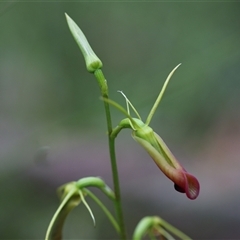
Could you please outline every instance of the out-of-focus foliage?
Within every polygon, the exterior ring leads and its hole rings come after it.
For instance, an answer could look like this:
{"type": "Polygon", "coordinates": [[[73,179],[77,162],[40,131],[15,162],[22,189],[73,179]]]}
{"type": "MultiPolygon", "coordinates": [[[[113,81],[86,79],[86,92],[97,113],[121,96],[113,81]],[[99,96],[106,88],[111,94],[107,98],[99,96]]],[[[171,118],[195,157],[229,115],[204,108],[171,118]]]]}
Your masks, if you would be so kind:
{"type": "MultiPolygon", "coordinates": [[[[153,118],[152,127],[177,149],[176,155],[184,158],[191,171],[199,178],[202,188],[199,200],[190,204],[174,195],[174,190],[169,191],[155,166],[131,141],[128,135],[123,134],[118,141],[117,152],[119,152],[120,177],[122,181],[125,206],[129,230],[145,215],[157,214],[194,238],[236,238],[240,234],[238,224],[240,220],[235,211],[235,202],[240,197],[239,190],[234,183],[240,181],[232,171],[238,168],[238,153],[230,155],[239,148],[233,148],[239,139],[240,92],[239,3],[229,2],[100,2],[0,2],[0,178],[1,196],[0,239],[42,239],[48,224],[58,204],[54,192],[59,185],[90,175],[102,176],[111,186],[111,178],[106,139],[106,129],[102,103],[99,99],[99,89],[94,77],[87,72],[83,58],[68,29],[64,14],[68,13],[83,30],[95,52],[103,62],[103,71],[108,81],[111,99],[125,103],[116,90],[123,90],[142,115],[146,116],[157,96],[167,75],[179,62],[183,63],[173,77],[158,110],[153,118]],[[139,186],[148,185],[149,201],[154,204],[145,206],[146,198],[139,186]],[[231,226],[225,226],[227,219],[224,208],[234,220],[231,226]],[[229,209],[221,204],[224,195],[229,201],[229,209]],[[218,191],[217,185],[221,190],[224,185],[230,192],[218,191]],[[152,183],[151,188],[143,179],[152,183]],[[215,151],[209,151],[210,144],[215,151]]],[[[81,208],[78,212],[72,213],[64,234],[69,238],[113,238],[113,233],[100,210],[96,209],[97,227],[94,231],[86,211],[81,208]]],[[[113,120],[116,125],[123,117],[113,108],[113,120]]]]}

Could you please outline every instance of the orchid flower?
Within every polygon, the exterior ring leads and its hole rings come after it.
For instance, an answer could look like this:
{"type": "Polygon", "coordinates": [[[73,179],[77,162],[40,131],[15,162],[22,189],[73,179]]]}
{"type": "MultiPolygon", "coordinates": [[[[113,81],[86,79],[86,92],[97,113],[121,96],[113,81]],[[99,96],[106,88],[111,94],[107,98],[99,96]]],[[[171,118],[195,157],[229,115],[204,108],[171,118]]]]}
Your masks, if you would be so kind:
{"type": "Polygon", "coordinates": [[[58,208],[52,218],[48,227],[46,234],[45,240],[49,240],[62,239],[62,232],[65,220],[69,213],[82,202],[88,210],[93,221],[94,226],[96,225],[96,221],[91,209],[85,200],[85,196],[88,196],[92,198],[104,212],[109,219],[116,231],[119,232],[120,230],[118,223],[109,211],[105,206],[91,191],[86,188],[91,187],[96,187],[100,189],[104,194],[112,200],[115,200],[115,195],[113,191],[109,188],[101,178],[97,177],[86,177],[74,182],[70,182],[63,185],[58,188],[57,192],[61,202],[58,208]]]}
{"type": "Polygon", "coordinates": [[[179,163],[169,149],[160,136],[156,133],[153,130],[149,125],[152,118],[158,106],[166,88],[169,81],[175,71],[180,65],[180,64],[174,68],[168,76],[149,114],[145,123],[141,119],[141,118],[137,111],[125,95],[120,91],[126,100],[127,110],[115,102],[108,99],[103,100],[114,106],[122,112],[128,117],[122,120],[119,124],[113,131],[111,135],[114,139],[120,131],[124,128],[129,128],[133,130],[132,135],[133,139],[141,145],[149,154],[156,164],[160,169],[168,178],[174,182],[174,186],[176,190],[180,192],[185,193],[189,199],[196,199],[199,194],[200,186],[198,180],[192,175],[187,172],[179,163]],[[129,105],[138,117],[138,118],[131,117],[130,112],[129,105]]]}

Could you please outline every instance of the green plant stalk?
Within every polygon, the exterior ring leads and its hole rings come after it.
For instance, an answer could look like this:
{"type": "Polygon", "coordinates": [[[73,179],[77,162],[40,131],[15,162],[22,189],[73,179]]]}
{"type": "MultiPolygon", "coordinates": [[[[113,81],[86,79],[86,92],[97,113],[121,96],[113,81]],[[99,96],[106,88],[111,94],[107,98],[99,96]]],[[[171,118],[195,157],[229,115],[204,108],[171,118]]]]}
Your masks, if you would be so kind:
{"type": "MultiPolygon", "coordinates": [[[[105,101],[104,100],[104,105],[107,123],[108,135],[108,139],[110,156],[112,172],[115,196],[116,198],[114,202],[115,204],[115,208],[120,228],[120,235],[122,240],[123,240],[127,239],[126,234],[124,221],[122,208],[121,199],[120,187],[119,180],[117,164],[116,160],[115,147],[115,138],[111,138],[112,128],[112,124],[110,110],[109,103],[105,101]]],[[[108,99],[108,89],[107,82],[101,70],[97,69],[94,73],[95,76],[99,84],[102,96],[104,98],[108,99]]]]}

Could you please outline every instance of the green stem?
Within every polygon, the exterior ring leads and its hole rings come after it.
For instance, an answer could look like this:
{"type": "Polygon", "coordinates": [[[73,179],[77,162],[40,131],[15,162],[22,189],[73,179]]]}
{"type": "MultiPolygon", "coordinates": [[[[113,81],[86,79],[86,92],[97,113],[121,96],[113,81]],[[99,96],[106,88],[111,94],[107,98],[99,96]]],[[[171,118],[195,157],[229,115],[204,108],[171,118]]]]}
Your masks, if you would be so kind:
{"type": "MultiPolygon", "coordinates": [[[[115,138],[111,138],[112,126],[110,110],[108,102],[104,101],[104,104],[107,122],[108,133],[108,137],[110,156],[111,163],[113,182],[114,186],[114,190],[116,198],[115,203],[115,208],[120,228],[120,235],[122,240],[125,240],[126,238],[125,226],[124,221],[122,208],[121,201],[120,187],[118,173],[116,158],[115,149],[115,138]]],[[[102,97],[108,99],[108,89],[107,82],[101,70],[99,69],[94,72],[95,77],[96,77],[100,87],[101,91],[102,97]]]]}

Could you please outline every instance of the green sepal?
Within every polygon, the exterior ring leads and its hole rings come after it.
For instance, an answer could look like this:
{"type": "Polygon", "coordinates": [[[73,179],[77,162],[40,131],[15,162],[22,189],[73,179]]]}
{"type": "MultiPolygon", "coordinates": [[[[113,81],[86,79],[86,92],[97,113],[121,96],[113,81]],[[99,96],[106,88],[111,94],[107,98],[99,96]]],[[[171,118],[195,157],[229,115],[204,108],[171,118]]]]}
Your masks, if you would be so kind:
{"type": "Polygon", "coordinates": [[[52,240],[57,240],[62,239],[62,233],[65,221],[68,215],[73,209],[79,205],[81,201],[80,197],[75,196],[74,198],[70,198],[72,199],[68,202],[66,204],[61,210],[56,218],[49,235],[50,236],[45,238],[47,239],[52,240]]]}
{"type": "MultiPolygon", "coordinates": [[[[68,193],[66,192],[68,191],[63,191],[63,196],[61,196],[62,201],[60,205],[54,215],[48,227],[46,235],[45,240],[58,240],[62,239],[62,231],[66,218],[73,208],[74,208],[80,204],[81,200],[76,188],[73,185],[68,193]]],[[[63,190],[62,188],[61,191],[63,190]]]]}

